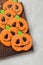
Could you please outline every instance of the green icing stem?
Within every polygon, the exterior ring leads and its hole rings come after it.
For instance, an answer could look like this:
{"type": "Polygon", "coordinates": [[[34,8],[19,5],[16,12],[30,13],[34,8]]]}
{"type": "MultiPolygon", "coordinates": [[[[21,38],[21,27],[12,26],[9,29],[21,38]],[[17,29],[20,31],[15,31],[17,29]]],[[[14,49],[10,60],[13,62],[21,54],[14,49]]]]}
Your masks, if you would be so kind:
{"type": "Polygon", "coordinates": [[[21,36],[22,36],[23,33],[20,31],[18,31],[18,35],[21,36]]]}
{"type": "Polygon", "coordinates": [[[21,16],[17,15],[14,17],[18,20],[20,17],[21,16]]]}
{"type": "Polygon", "coordinates": [[[4,14],[6,12],[4,10],[0,10],[0,14],[4,14]]]}
{"type": "Polygon", "coordinates": [[[18,0],[13,0],[13,2],[18,2],[18,0]]]}
{"type": "Polygon", "coordinates": [[[6,25],[5,29],[8,30],[10,29],[10,26],[8,25],[6,25]]]}

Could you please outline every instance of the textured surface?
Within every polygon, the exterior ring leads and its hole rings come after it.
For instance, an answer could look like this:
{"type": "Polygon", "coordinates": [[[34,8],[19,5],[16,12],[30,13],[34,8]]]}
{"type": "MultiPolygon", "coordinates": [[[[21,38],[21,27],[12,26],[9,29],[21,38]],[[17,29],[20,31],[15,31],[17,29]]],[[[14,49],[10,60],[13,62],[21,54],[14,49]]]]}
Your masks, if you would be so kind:
{"type": "Polygon", "coordinates": [[[13,56],[13,57],[1,60],[0,61],[0,65],[28,65],[26,64],[31,65],[43,65],[43,0],[20,0],[18,1],[22,1],[24,5],[27,18],[28,22],[29,22],[30,32],[32,36],[33,40],[34,51],[25,53],[21,55],[17,56],[13,56]]]}

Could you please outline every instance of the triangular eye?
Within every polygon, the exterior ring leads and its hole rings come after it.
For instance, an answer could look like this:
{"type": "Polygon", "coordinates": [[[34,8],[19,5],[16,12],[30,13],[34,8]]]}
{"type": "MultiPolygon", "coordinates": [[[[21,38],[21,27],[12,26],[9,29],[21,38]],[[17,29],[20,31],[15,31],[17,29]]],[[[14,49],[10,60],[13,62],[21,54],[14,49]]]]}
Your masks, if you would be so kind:
{"type": "Polygon", "coordinates": [[[17,5],[15,6],[16,10],[18,10],[18,6],[17,5]]]}
{"type": "Polygon", "coordinates": [[[9,17],[11,17],[11,14],[5,14],[9,17]]]}
{"type": "Polygon", "coordinates": [[[15,35],[15,32],[11,31],[11,34],[14,35],[15,35]]]}
{"type": "Polygon", "coordinates": [[[1,19],[2,22],[5,22],[5,18],[4,15],[1,19]]]}
{"type": "Polygon", "coordinates": [[[16,22],[15,22],[11,25],[14,27],[16,27],[16,22]]]}
{"type": "Polygon", "coordinates": [[[22,28],[23,25],[22,21],[21,23],[20,21],[19,23],[22,28]]]}
{"type": "Polygon", "coordinates": [[[20,40],[18,38],[16,41],[16,44],[19,44],[20,42],[20,40]]]}
{"type": "Polygon", "coordinates": [[[24,36],[23,39],[24,42],[27,41],[27,40],[24,36]]]}
{"type": "Polygon", "coordinates": [[[13,6],[10,4],[6,7],[11,8],[13,6]]]}
{"type": "Polygon", "coordinates": [[[8,38],[8,34],[7,33],[4,37],[6,40],[8,38]]]}

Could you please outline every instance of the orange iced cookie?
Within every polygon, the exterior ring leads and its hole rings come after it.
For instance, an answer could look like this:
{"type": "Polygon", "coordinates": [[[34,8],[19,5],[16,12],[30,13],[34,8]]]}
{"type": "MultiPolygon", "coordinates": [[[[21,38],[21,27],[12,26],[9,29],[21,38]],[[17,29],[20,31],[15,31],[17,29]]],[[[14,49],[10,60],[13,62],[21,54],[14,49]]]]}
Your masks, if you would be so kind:
{"type": "Polygon", "coordinates": [[[13,6],[13,10],[17,15],[21,15],[23,10],[22,4],[18,2],[15,2],[13,6]]]}
{"type": "Polygon", "coordinates": [[[20,18],[20,17],[16,15],[15,18],[14,18],[10,20],[9,19],[8,25],[13,26],[11,27],[16,27],[20,30],[25,33],[28,31],[28,26],[27,22],[24,18],[20,18]]]}
{"type": "Polygon", "coordinates": [[[11,46],[11,40],[14,35],[17,34],[18,30],[17,28],[9,27],[7,24],[5,28],[1,33],[1,40],[2,44],[4,44],[6,46],[11,46]]]}
{"type": "Polygon", "coordinates": [[[5,11],[5,15],[8,20],[13,18],[16,14],[11,10],[10,9],[5,11]]]}
{"type": "Polygon", "coordinates": [[[23,10],[22,4],[19,2],[17,1],[19,0],[8,0],[8,1],[4,3],[3,8],[5,10],[11,9],[12,10],[18,15],[21,15],[23,10]]]}
{"type": "Polygon", "coordinates": [[[11,39],[11,36],[9,31],[7,30],[3,30],[1,33],[1,40],[2,44],[4,44],[6,46],[11,46],[11,41],[10,43],[11,39]]]}
{"type": "Polygon", "coordinates": [[[14,50],[19,52],[22,51],[28,51],[32,46],[32,39],[30,35],[23,33],[19,31],[19,33],[13,37],[11,41],[12,47],[14,50]]]}
{"type": "Polygon", "coordinates": [[[6,1],[3,5],[3,9],[5,10],[12,9],[13,3],[11,0],[6,1]]]}

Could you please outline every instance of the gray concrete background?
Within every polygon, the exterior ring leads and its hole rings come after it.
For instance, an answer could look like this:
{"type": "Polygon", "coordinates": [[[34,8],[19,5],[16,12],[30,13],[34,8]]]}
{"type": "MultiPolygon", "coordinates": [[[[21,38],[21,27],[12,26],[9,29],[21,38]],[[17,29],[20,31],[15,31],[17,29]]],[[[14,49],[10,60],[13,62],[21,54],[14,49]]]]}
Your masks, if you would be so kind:
{"type": "Polygon", "coordinates": [[[33,39],[33,43],[34,51],[31,51],[17,56],[15,56],[1,60],[0,61],[0,65],[43,65],[43,0],[18,0],[22,2],[23,2],[25,9],[27,19],[29,24],[30,30],[31,35],[33,39]]]}

